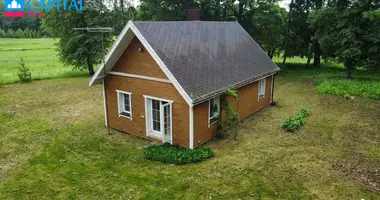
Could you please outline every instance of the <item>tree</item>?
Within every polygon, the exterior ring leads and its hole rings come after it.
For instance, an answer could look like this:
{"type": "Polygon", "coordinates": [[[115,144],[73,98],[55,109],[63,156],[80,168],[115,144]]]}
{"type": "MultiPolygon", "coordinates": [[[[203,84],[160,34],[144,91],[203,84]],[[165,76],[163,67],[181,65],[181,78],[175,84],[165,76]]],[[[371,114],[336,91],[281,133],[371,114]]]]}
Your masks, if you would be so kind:
{"type": "Polygon", "coordinates": [[[16,30],[18,31],[15,32],[15,38],[23,38],[24,37],[24,33],[23,32],[20,28],[16,30]]]}
{"type": "Polygon", "coordinates": [[[252,20],[254,28],[251,34],[256,41],[260,44],[262,48],[266,50],[269,57],[272,58],[276,50],[276,49],[280,48],[283,43],[285,31],[286,15],[286,9],[280,8],[277,4],[264,2],[260,2],[257,7],[251,10],[253,12],[252,16],[252,20]]]}
{"type": "Polygon", "coordinates": [[[6,36],[6,32],[2,29],[0,29],[0,38],[5,38],[6,36]]]}
{"type": "Polygon", "coordinates": [[[7,38],[15,38],[15,32],[11,29],[10,28],[7,32],[7,38]]]}
{"type": "Polygon", "coordinates": [[[311,0],[292,0],[289,6],[290,10],[289,11],[288,20],[287,33],[285,41],[286,42],[285,46],[284,59],[285,62],[287,56],[302,56],[300,57],[308,56],[308,66],[310,62],[312,55],[311,43],[312,33],[307,22],[308,16],[313,4],[311,0]]]}
{"type": "Polygon", "coordinates": [[[74,31],[73,28],[94,27],[101,27],[113,24],[112,19],[109,14],[109,11],[102,1],[93,0],[91,1],[87,1],[86,10],[82,11],[76,11],[72,10],[64,12],[59,12],[53,9],[43,16],[43,26],[55,37],[60,38],[59,42],[57,43],[60,60],[66,65],[73,65],[75,69],[81,69],[79,70],[87,69],[90,75],[94,75],[94,64],[100,63],[112,42],[112,34],[95,32],[79,31],[74,31]]]}
{"type": "Polygon", "coordinates": [[[31,34],[29,28],[26,28],[24,31],[24,37],[27,38],[31,38],[31,34]]]}
{"type": "Polygon", "coordinates": [[[352,2],[347,0],[338,0],[331,3],[331,6],[312,13],[309,20],[311,25],[316,31],[315,37],[317,38],[321,45],[321,47],[326,56],[333,57],[337,57],[344,65],[346,69],[346,79],[350,79],[352,71],[357,66],[369,67],[380,66],[379,54],[380,50],[380,31],[379,26],[380,13],[379,15],[380,1],[365,0],[352,2]]]}
{"type": "Polygon", "coordinates": [[[186,20],[186,10],[189,9],[199,8],[199,3],[193,0],[168,0],[164,1],[150,0],[140,0],[141,4],[139,8],[140,10],[139,19],[143,20],[160,21],[181,21],[186,20]]]}

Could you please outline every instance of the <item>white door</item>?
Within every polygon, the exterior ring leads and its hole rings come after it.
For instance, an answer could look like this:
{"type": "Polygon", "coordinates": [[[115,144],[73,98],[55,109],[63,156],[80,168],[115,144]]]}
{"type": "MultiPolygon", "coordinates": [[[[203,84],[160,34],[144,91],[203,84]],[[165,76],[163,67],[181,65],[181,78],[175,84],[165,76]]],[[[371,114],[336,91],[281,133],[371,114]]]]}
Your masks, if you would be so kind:
{"type": "Polygon", "coordinates": [[[161,140],[165,143],[172,143],[172,114],[171,101],[168,101],[156,98],[150,97],[145,97],[146,115],[146,128],[147,136],[151,136],[161,140]]]}
{"type": "Polygon", "coordinates": [[[171,108],[171,104],[170,102],[166,102],[166,103],[161,104],[161,124],[163,137],[163,141],[164,143],[169,142],[167,143],[172,143],[172,116],[171,112],[172,112],[171,108]]]}

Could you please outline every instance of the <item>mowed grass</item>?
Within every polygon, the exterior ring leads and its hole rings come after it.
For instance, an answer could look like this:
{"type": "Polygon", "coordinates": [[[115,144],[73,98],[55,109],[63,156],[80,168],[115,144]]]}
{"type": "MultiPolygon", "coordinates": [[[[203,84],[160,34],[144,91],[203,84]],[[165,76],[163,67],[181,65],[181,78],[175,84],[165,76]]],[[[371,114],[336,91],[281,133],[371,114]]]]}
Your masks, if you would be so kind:
{"type": "Polygon", "coordinates": [[[85,76],[87,71],[73,71],[71,66],[65,66],[60,62],[54,44],[58,41],[51,38],[43,38],[41,39],[0,39],[0,84],[5,84],[18,82],[19,80],[17,73],[20,66],[19,62],[21,57],[24,59],[26,65],[30,70],[32,74],[32,79],[36,80],[58,78],[66,77],[85,76]]]}
{"type": "Polygon", "coordinates": [[[279,75],[275,82],[275,107],[268,107],[239,125],[237,142],[228,139],[214,141],[209,144],[216,153],[215,158],[196,164],[179,166],[164,164],[144,159],[141,150],[151,142],[130,135],[112,131],[109,135],[104,123],[102,88],[98,86],[89,88],[87,78],[72,78],[52,80],[36,81],[29,84],[13,84],[0,87],[0,199],[248,199],[380,199],[379,192],[380,187],[378,170],[380,166],[380,121],[380,101],[358,98],[348,100],[339,96],[318,94],[309,80],[285,73],[279,75]],[[280,127],[283,120],[293,115],[304,107],[309,109],[310,115],[299,131],[292,133],[283,132],[280,127]]]}

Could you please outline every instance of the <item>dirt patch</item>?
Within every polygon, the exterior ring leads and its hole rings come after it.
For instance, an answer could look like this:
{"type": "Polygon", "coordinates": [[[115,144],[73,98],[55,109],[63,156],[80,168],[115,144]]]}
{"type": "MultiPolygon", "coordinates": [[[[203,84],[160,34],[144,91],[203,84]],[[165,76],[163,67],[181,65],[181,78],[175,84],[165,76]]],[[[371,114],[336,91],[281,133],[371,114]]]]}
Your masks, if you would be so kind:
{"type": "Polygon", "coordinates": [[[354,181],[361,184],[368,190],[376,192],[380,194],[380,163],[374,160],[366,159],[364,155],[358,155],[347,158],[341,158],[334,161],[333,167],[341,172],[345,176],[354,181]]]}
{"type": "Polygon", "coordinates": [[[309,85],[313,84],[313,79],[311,78],[302,78],[302,80],[301,78],[299,82],[301,82],[303,84],[309,85]]]}

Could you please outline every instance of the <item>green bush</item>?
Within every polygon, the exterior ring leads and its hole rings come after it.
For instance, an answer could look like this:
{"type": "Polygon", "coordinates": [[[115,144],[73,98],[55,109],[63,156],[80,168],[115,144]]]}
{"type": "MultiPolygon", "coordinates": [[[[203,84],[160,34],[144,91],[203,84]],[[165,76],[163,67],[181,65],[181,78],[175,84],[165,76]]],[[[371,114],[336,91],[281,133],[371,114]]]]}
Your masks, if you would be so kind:
{"type": "Polygon", "coordinates": [[[15,35],[14,33],[15,38],[24,38],[24,31],[23,33],[22,29],[19,28],[15,33],[15,35]]]}
{"type": "Polygon", "coordinates": [[[202,147],[194,149],[187,149],[175,146],[174,146],[167,143],[163,144],[156,144],[148,146],[143,149],[143,154],[145,158],[165,163],[178,164],[186,164],[199,162],[205,160],[214,156],[215,154],[210,148],[202,147]]]}
{"type": "Polygon", "coordinates": [[[283,129],[289,132],[294,132],[299,129],[300,126],[304,124],[304,118],[309,115],[309,113],[307,109],[304,108],[300,110],[295,117],[289,118],[287,119],[283,122],[282,127],[283,129]]]}
{"type": "Polygon", "coordinates": [[[15,32],[11,29],[10,28],[7,32],[6,37],[9,38],[15,38],[15,32]]]}
{"type": "Polygon", "coordinates": [[[0,29],[0,38],[6,38],[6,34],[7,35],[5,31],[2,29],[0,29]]]}

